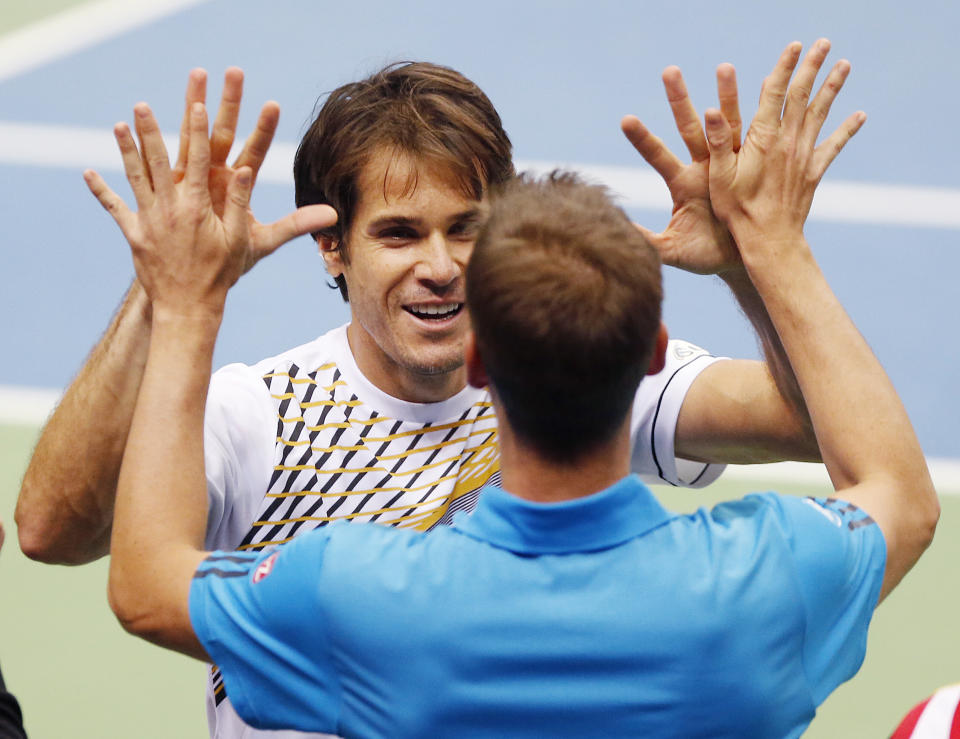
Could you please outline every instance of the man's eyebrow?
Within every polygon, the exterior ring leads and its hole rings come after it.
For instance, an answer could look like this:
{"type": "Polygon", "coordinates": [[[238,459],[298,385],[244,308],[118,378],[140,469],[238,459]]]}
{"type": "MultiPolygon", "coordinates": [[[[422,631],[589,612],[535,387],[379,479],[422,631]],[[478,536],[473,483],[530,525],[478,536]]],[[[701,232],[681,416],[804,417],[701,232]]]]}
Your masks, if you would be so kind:
{"type": "MultiPolygon", "coordinates": [[[[370,222],[367,230],[374,231],[387,227],[406,226],[416,227],[422,225],[422,219],[399,215],[384,215],[370,222]]],[[[478,207],[467,209],[453,215],[449,220],[453,223],[457,223],[479,221],[484,215],[483,210],[478,207]]]]}
{"type": "Polygon", "coordinates": [[[415,226],[420,225],[421,219],[398,215],[394,216],[387,215],[376,219],[370,222],[367,229],[372,231],[381,229],[385,227],[396,226],[415,226]]]}
{"type": "Polygon", "coordinates": [[[471,208],[455,215],[453,221],[457,222],[478,220],[482,218],[484,214],[483,210],[478,207],[471,208]]]}

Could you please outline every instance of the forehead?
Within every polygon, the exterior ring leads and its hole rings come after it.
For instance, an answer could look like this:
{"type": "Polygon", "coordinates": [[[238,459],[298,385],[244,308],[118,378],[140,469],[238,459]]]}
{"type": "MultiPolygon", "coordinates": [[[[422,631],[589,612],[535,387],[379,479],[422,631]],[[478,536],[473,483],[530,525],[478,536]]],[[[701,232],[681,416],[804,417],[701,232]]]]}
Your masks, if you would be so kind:
{"type": "Polygon", "coordinates": [[[400,211],[429,209],[458,210],[475,207],[478,203],[466,186],[450,168],[404,152],[385,148],[375,150],[361,170],[357,179],[358,195],[356,217],[361,220],[386,211],[400,211]]]}

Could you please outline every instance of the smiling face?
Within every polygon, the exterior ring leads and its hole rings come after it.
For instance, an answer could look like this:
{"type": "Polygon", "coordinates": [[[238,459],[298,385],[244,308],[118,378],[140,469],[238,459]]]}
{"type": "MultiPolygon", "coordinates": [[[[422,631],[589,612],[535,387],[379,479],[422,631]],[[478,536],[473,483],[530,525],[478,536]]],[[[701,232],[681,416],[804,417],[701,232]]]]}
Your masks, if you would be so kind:
{"type": "Polygon", "coordinates": [[[343,250],[330,240],[320,239],[321,250],[331,277],[344,276],[348,287],[352,319],[347,334],[358,367],[371,382],[390,395],[413,402],[432,402],[448,398],[466,386],[462,346],[470,323],[464,307],[464,274],[484,213],[485,203],[467,197],[451,174],[409,156],[382,149],[375,152],[357,178],[360,194],[343,250]]]}

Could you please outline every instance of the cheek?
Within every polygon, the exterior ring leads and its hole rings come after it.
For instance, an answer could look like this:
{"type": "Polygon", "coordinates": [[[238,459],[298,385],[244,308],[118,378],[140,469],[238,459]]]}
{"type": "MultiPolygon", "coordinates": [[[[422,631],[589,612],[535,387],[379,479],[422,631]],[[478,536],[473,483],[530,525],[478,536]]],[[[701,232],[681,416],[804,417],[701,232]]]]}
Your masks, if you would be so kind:
{"type": "Polygon", "coordinates": [[[352,302],[355,293],[361,303],[383,305],[388,303],[412,268],[407,259],[402,258],[398,251],[385,250],[365,255],[365,259],[355,261],[347,268],[346,273],[352,302]]]}

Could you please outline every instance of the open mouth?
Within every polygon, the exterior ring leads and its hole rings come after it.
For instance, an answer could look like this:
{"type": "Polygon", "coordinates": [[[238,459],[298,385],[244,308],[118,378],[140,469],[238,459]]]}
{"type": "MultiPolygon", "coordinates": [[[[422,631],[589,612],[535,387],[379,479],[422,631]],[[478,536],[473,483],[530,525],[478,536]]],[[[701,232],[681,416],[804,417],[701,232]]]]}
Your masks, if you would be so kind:
{"type": "Polygon", "coordinates": [[[464,303],[459,302],[457,303],[435,304],[416,304],[404,306],[405,310],[412,315],[422,320],[431,321],[441,321],[452,318],[460,313],[464,307],[464,303]]]}

